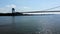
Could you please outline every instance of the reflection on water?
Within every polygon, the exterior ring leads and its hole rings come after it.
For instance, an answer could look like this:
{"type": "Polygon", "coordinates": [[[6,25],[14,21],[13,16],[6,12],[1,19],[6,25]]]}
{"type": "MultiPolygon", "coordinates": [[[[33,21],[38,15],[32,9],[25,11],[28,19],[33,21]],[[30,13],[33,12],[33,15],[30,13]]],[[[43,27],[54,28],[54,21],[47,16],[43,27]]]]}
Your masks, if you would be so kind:
{"type": "Polygon", "coordinates": [[[47,15],[43,16],[45,15],[41,16],[0,16],[0,34],[5,34],[6,33],[7,34],[60,34],[60,15],[59,14],[57,15],[47,15]],[[4,33],[3,33],[3,32],[4,32],[4,33]]]}
{"type": "Polygon", "coordinates": [[[16,32],[16,27],[15,20],[15,16],[12,16],[12,32],[14,32],[14,34],[18,34],[16,32]]]}

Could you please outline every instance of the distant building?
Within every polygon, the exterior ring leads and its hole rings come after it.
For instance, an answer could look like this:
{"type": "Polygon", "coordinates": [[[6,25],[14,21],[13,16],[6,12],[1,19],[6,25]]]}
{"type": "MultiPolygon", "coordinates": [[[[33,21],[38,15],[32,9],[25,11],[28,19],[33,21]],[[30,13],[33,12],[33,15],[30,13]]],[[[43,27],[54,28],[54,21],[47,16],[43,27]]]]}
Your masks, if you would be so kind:
{"type": "Polygon", "coordinates": [[[12,9],[12,13],[15,13],[15,9],[13,7],[12,9]]]}

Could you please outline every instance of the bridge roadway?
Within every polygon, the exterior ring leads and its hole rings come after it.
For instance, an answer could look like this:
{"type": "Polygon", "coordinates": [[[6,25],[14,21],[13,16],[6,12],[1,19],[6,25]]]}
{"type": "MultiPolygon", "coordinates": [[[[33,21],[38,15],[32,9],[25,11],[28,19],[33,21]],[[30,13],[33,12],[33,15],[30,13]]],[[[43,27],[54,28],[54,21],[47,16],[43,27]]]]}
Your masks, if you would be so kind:
{"type": "Polygon", "coordinates": [[[32,12],[21,12],[24,14],[60,14],[60,11],[32,11],[34,12],[30,11],[32,12]]]}

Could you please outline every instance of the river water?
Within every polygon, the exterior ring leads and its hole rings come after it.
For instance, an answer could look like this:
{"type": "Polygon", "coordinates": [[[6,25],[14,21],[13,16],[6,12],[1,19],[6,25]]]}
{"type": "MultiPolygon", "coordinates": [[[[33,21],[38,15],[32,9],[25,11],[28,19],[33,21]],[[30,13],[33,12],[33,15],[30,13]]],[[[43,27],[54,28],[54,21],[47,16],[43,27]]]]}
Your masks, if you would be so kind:
{"type": "Polygon", "coordinates": [[[60,34],[60,14],[56,14],[54,15],[48,15],[34,16],[0,16],[0,34],[60,34]]]}

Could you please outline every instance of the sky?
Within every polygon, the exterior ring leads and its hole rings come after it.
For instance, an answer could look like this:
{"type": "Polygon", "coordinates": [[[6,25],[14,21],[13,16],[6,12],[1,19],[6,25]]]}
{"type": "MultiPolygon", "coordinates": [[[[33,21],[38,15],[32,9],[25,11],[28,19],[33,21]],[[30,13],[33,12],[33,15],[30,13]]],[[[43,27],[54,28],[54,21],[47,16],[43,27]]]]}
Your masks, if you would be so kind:
{"type": "MultiPolygon", "coordinates": [[[[39,11],[48,9],[53,7],[60,6],[60,1],[60,0],[0,0],[0,13],[3,12],[3,13],[10,12],[11,12],[11,8],[15,8],[17,12],[22,12],[35,11],[39,11]]],[[[58,8],[52,10],[60,10],[60,7],[58,8]]]]}

